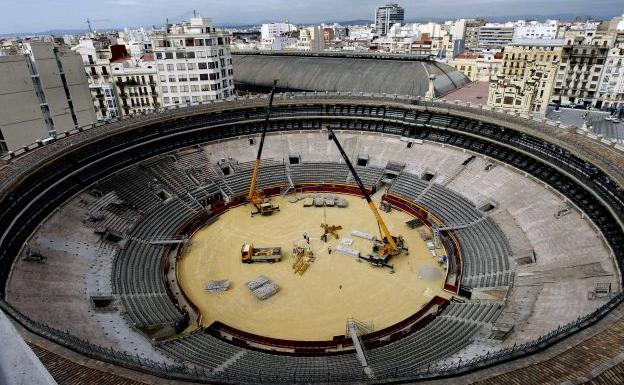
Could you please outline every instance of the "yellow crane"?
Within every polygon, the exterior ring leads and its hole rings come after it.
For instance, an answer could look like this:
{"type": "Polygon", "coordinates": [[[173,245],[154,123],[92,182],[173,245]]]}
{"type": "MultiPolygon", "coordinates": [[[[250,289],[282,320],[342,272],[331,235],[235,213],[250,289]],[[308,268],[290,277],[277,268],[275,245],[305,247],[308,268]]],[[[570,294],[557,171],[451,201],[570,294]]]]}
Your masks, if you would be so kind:
{"type": "Polygon", "coordinates": [[[265,197],[262,191],[257,188],[257,184],[262,152],[263,150],[264,142],[270,118],[271,109],[276,88],[277,80],[274,80],[270,96],[265,118],[264,126],[262,131],[253,171],[248,194],[248,202],[252,203],[256,209],[256,211],[251,213],[252,216],[259,214],[264,215],[270,215],[275,211],[279,211],[279,206],[272,205],[265,197]]]}
{"type": "Polygon", "coordinates": [[[407,251],[402,236],[393,236],[390,232],[378,211],[375,203],[371,200],[370,196],[349,158],[343,149],[337,137],[329,125],[326,125],[330,138],[333,140],[346,163],[352,175],[356,181],[370,208],[376,220],[379,229],[382,236],[382,240],[377,242],[373,247],[372,253],[367,257],[359,257],[376,266],[382,266],[393,267],[388,264],[390,258],[400,254],[403,250],[407,251]]]}

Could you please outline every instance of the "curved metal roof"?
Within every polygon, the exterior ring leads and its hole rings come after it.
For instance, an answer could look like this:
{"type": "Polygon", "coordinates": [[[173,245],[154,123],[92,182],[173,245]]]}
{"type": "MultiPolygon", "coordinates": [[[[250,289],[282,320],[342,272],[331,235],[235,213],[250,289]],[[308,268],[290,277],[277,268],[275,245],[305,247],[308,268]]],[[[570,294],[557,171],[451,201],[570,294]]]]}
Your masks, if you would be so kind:
{"type": "Polygon", "coordinates": [[[308,91],[326,91],[380,93],[416,96],[426,96],[430,75],[436,75],[434,86],[437,98],[470,82],[466,76],[452,67],[435,61],[393,58],[384,60],[345,55],[326,55],[312,56],[308,55],[252,54],[237,54],[232,54],[234,69],[234,79],[237,84],[243,86],[270,87],[274,78],[280,79],[279,85],[280,89],[308,91]]]}

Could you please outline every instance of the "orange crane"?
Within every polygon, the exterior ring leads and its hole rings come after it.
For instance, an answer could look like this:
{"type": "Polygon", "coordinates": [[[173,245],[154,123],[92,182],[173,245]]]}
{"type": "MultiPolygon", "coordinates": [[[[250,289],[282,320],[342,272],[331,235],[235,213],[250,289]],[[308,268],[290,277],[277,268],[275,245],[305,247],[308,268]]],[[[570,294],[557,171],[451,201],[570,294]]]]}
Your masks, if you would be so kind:
{"type": "Polygon", "coordinates": [[[274,81],[270,95],[263,128],[253,171],[248,194],[248,202],[252,203],[256,209],[256,211],[251,213],[252,216],[259,214],[264,215],[271,215],[274,211],[279,211],[279,206],[272,205],[265,197],[262,191],[257,188],[257,184],[262,152],[263,150],[264,142],[270,118],[271,109],[278,79],[274,81]]]}
{"type": "Polygon", "coordinates": [[[328,131],[331,139],[333,140],[351,172],[367,202],[375,218],[382,237],[382,241],[376,241],[371,254],[367,257],[360,256],[360,258],[366,260],[370,263],[376,266],[384,266],[392,268],[393,266],[388,264],[390,258],[400,254],[403,250],[408,251],[402,236],[393,236],[390,232],[378,211],[376,205],[371,199],[369,194],[346,153],[343,149],[335,134],[329,125],[325,125],[328,131]]]}

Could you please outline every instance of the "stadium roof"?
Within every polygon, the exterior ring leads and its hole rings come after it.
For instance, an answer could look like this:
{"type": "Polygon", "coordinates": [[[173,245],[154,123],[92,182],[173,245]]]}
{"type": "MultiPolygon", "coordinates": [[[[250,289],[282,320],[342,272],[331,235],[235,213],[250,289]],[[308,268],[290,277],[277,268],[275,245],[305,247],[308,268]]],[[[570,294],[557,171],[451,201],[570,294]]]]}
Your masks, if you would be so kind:
{"type": "Polygon", "coordinates": [[[234,79],[239,88],[262,88],[271,86],[275,78],[280,80],[278,86],[282,89],[305,91],[335,91],[342,92],[392,94],[416,96],[425,96],[428,89],[430,75],[436,75],[434,86],[436,98],[470,83],[469,79],[463,74],[450,66],[421,58],[406,56],[396,56],[330,55],[247,53],[233,53],[234,79]]]}

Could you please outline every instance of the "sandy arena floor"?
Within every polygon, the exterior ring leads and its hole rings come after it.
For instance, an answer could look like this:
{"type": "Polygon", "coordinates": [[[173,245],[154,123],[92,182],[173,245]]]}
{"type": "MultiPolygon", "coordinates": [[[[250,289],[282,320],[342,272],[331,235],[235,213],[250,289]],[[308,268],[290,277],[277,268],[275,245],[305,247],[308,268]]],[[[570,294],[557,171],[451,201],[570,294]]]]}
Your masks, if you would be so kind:
{"type": "MultiPolygon", "coordinates": [[[[344,333],[347,318],[352,317],[373,325],[375,330],[389,326],[410,316],[435,295],[449,297],[442,289],[446,271],[437,264],[416,230],[409,229],[404,223],[413,217],[395,210],[382,215],[392,233],[404,235],[410,255],[404,253],[392,259],[396,272],[392,275],[389,268],[379,268],[335,252],[328,254],[328,245],[336,246],[341,242],[332,238],[328,244],[320,240],[324,208],[304,208],[302,201],[293,204],[279,197],[272,200],[274,204],[279,204],[281,211],[267,217],[250,217],[251,206],[236,207],[222,215],[216,222],[197,232],[192,240],[192,244],[177,265],[179,282],[186,295],[200,310],[203,316],[203,324],[207,326],[217,320],[241,330],[273,338],[301,340],[327,340],[344,333]],[[251,241],[255,247],[282,246],[283,260],[278,263],[242,264],[241,259],[241,244],[251,241]],[[316,259],[303,275],[293,273],[292,243],[301,239],[304,231],[309,235],[316,259]],[[279,285],[281,291],[265,301],[258,300],[244,284],[260,275],[267,276],[279,285]],[[207,280],[230,279],[230,290],[220,293],[209,293],[203,287],[207,280]]],[[[349,208],[326,208],[327,223],[342,226],[340,237],[354,239],[352,247],[365,255],[370,250],[371,242],[349,235],[353,229],[378,235],[377,227],[372,214],[362,197],[343,196],[349,201],[349,208]]]]}

